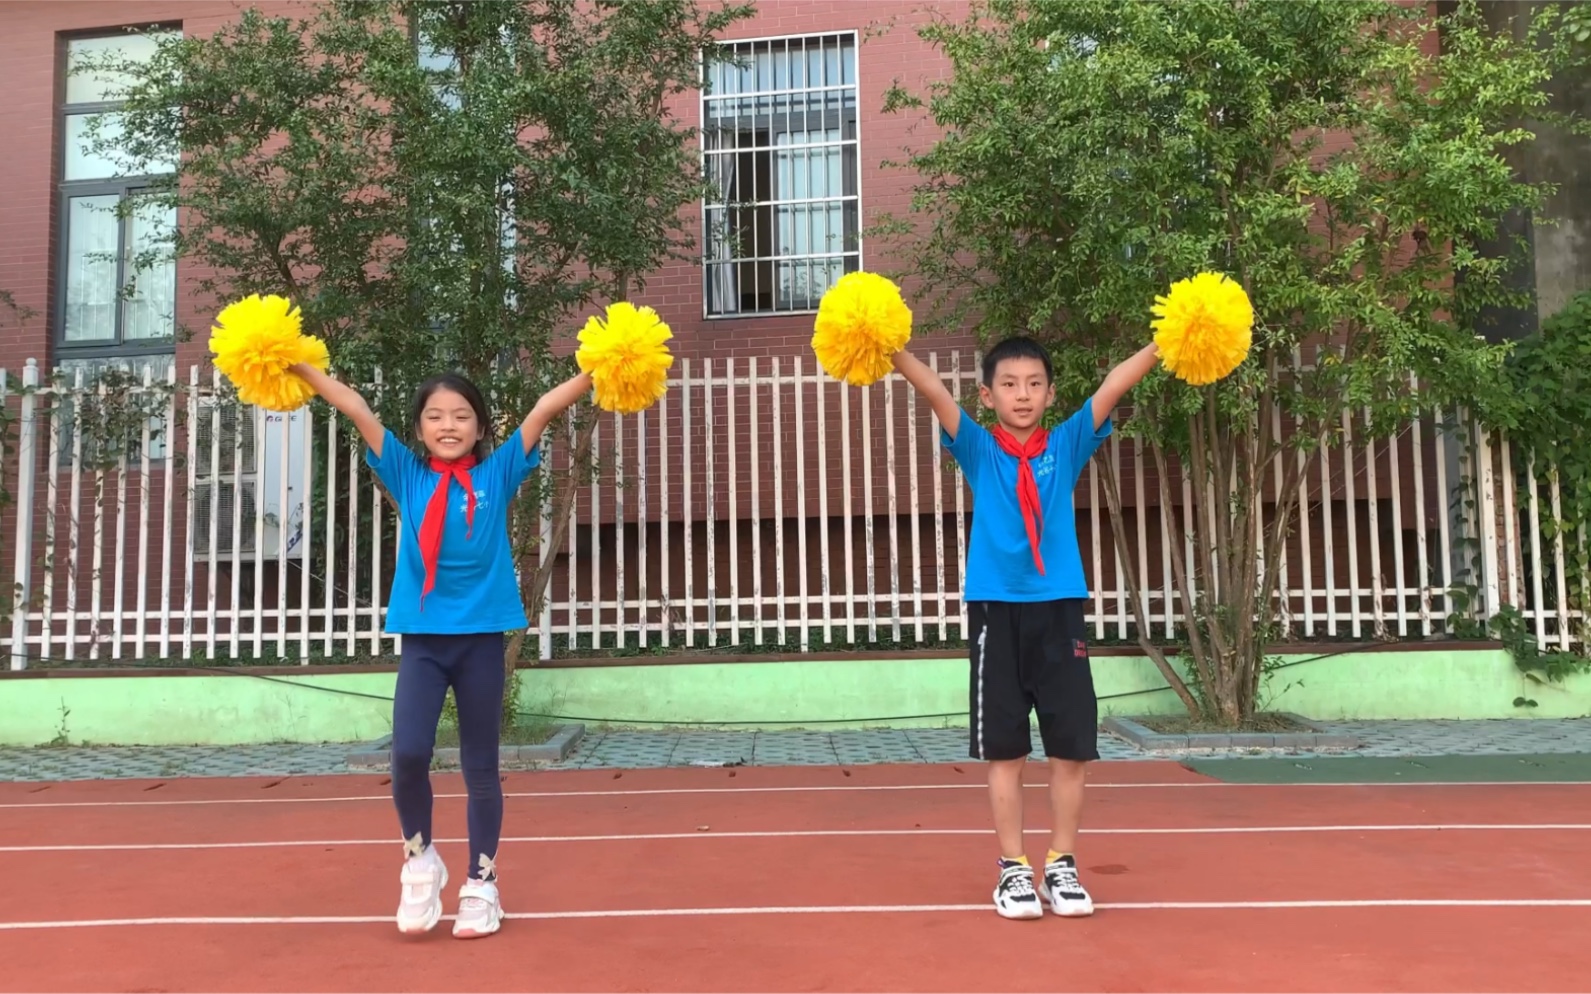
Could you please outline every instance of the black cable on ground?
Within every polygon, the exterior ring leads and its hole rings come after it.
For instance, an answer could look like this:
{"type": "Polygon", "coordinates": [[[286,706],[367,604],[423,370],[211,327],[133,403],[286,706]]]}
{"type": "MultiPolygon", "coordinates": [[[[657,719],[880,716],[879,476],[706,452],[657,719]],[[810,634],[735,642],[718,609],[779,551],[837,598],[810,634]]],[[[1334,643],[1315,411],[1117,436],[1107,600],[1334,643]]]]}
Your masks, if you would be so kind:
{"type": "MultiPolygon", "coordinates": [[[[595,725],[656,725],[690,727],[716,727],[730,725],[814,725],[894,722],[899,721],[965,717],[965,710],[942,713],[801,720],[756,720],[676,721],[656,719],[639,720],[608,717],[588,717],[519,711],[515,710],[516,717],[579,722],[595,725]]],[[[391,703],[391,696],[325,686],[279,676],[250,672],[247,667],[201,667],[158,664],[119,664],[123,668],[142,668],[208,675],[241,676],[301,689],[391,703]]],[[[1352,643],[1336,650],[1278,664],[1271,671],[1290,668],[1372,648],[1382,643],[1352,643]]],[[[1166,685],[1098,696],[1101,702],[1172,691],[1172,686],[1166,685]]],[[[30,662],[75,664],[82,661],[43,657],[28,657],[30,662]]]]}

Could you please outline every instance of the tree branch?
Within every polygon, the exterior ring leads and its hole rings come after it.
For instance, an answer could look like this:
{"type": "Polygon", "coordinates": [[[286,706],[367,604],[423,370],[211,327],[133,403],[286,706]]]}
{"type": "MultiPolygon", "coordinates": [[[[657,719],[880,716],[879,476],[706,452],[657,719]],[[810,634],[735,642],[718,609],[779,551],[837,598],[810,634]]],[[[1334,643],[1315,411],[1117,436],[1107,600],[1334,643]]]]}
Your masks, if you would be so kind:
{"type": "Polygon", "coordinates": [[[1121,504],[1118,476],[1111,460],[1097,457],[1095,465],[1102,466],[1105,482],[1104,489],[1113,531],[1112,542],[1119,568],[1124,571],[1137,627],[1138,643],[1182,702],[1189,715],[1195,717],[1201,712],[1198,703],[1182,678],[1170,665],[1163,650],[1150,639],[1152,628],[1143,587],[1131,561],[1130,551],[1127,547],[1126,530],[1121,504]]]}
{"type": "MultiPolygon", "coordinates": [[[[552,527],[551,533],[545,540],[547,549],[556,550],[563,547],[572,524],[573,508],[576,497],[593,464],[592,438],[600,419],[593,414],[579,429],[572,444],[568,471],[561,475],[555,487],[549,515],[552,527]]],[[[521,546],[521,565],[534,554],[537,559],[522,590],[530,629],[513,635],[506,649],[506,664],[511,667],[516,665],[521,656],[523,644],[530,630],[535,628],[545,605],[557,555],[551,553],[543,560],[540,555],[540,538],[528,546],[521,546]]],[[[539,537],[539,520],[533,529],[539,537]]]]}

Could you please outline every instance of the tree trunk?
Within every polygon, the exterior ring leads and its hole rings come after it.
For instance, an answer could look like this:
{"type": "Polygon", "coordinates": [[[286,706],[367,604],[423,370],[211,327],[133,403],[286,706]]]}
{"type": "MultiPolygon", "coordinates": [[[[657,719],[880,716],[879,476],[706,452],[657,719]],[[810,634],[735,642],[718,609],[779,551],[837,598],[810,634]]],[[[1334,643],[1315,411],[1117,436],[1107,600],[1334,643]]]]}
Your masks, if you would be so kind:
{"type": "MultiPolygon", "coordinates": [[[[571,524],[576,493],[586,478],[592,465],[592,439],[599,421],[598,412],[594,411],[579,428],[571,447],[569,470],[554,493],[550,517],[552,528],[548,541],[548,548],[556,549],[562,546],[571,524]]],[[[527,590],[522,587],[527,619],[527,629],[510,637],[505,650],[505,688],[517,688],[517,666],[530,628],[535,626],[545,604],[555,558],[549,555],[543,562],[538,554],[527,590]]],[[[630,284],[628,273],[616,273],[614,302],[627,301],[630,284]]],[[[510,712],[510,704],[505,695],[504,712],[505,720],[510,712]]],[[[527,549],[540,552],[539,539],[527,549]]],[[[516,543],[517,548],[527,548],[526,544],[516,543]]]]}
{"type": "MultiPolygon", "coordinates": [[[[592,464],[591,440],[599,420],[594,414],[579,429],[572,445],[570,469],[554,492],[550,517],[552,526],[548,547],[554,549],[560,548],[566,539],[572,519],[575,497],[592,464]]],[[[523,644],[545,605],[555,560],[551,555],[543,562],[538,560],[524,588],[526,612],[530,627],[512,636],[507,644],[504,663],[507,676],[511,678],[521,656],[523,644]]],[[[539,540],[523,554],[523,558],[539,551],[539,540]]]]}
{"type": "MultiPolygon", "coordinates": [[[[1126,584],[1131,593],[1131,603],[1139,645],[1149,657],[1169,686],[1182,702],[1190,717],[1197,717],[1200,712],[1199,704],[1183,679],[1170,664],[1164,650],[1151,640],[1152,629],[1142,585],[1134,567],[1125,540],[1125,524],[1121,505],[1119,481],[1114,466],[1106,459],[1100,459],[1097,464],[1102,467],[1105,480],[1104,488],[1113,532],[1113,542],[1119,566],[1126,573],[1126,584]]],[[[1165,494],[1162,488],[1161,500],[1164,505],[1165,494]]]]}

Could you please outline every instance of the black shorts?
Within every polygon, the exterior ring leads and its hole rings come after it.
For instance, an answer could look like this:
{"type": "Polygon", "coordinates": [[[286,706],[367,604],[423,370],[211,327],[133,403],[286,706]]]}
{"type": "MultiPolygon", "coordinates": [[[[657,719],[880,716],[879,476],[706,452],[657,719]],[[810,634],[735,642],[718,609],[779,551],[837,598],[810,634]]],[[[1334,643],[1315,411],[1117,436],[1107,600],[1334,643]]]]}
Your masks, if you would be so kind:
{"type": "Polygon", "coordinates": [[[1098,706],[1087,649],[1087,635],[1082,598],[1028,603],[982,601],[968,603],[970,663],[970,756],[978,760],[1011,760],[1031,754],[1030,714],[1036,710],[1044,753],[1051,758],[1081,761],[1098,760],[1098,706]]]}

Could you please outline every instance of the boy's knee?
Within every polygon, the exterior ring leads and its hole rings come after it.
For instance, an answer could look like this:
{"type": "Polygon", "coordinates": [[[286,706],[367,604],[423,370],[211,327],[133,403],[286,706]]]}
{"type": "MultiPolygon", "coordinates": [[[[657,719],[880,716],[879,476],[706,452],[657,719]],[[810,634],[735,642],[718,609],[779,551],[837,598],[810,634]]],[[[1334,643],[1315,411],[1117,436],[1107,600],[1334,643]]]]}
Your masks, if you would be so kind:
{"type": "Polygon", "coordinates": [[[1026,756],[1014,758],[994,759],[987,760],[988,770],[988,777],[991,782],[1020,782],[1028,761],[1026,756]]]}
{"type": "Polygon", "coordinates": [[[1081,780],[1085,778],[1087,765],[1085,761],[1052,757],[1048,759],[1052,777],[1068,780],[1081,780]]]}

